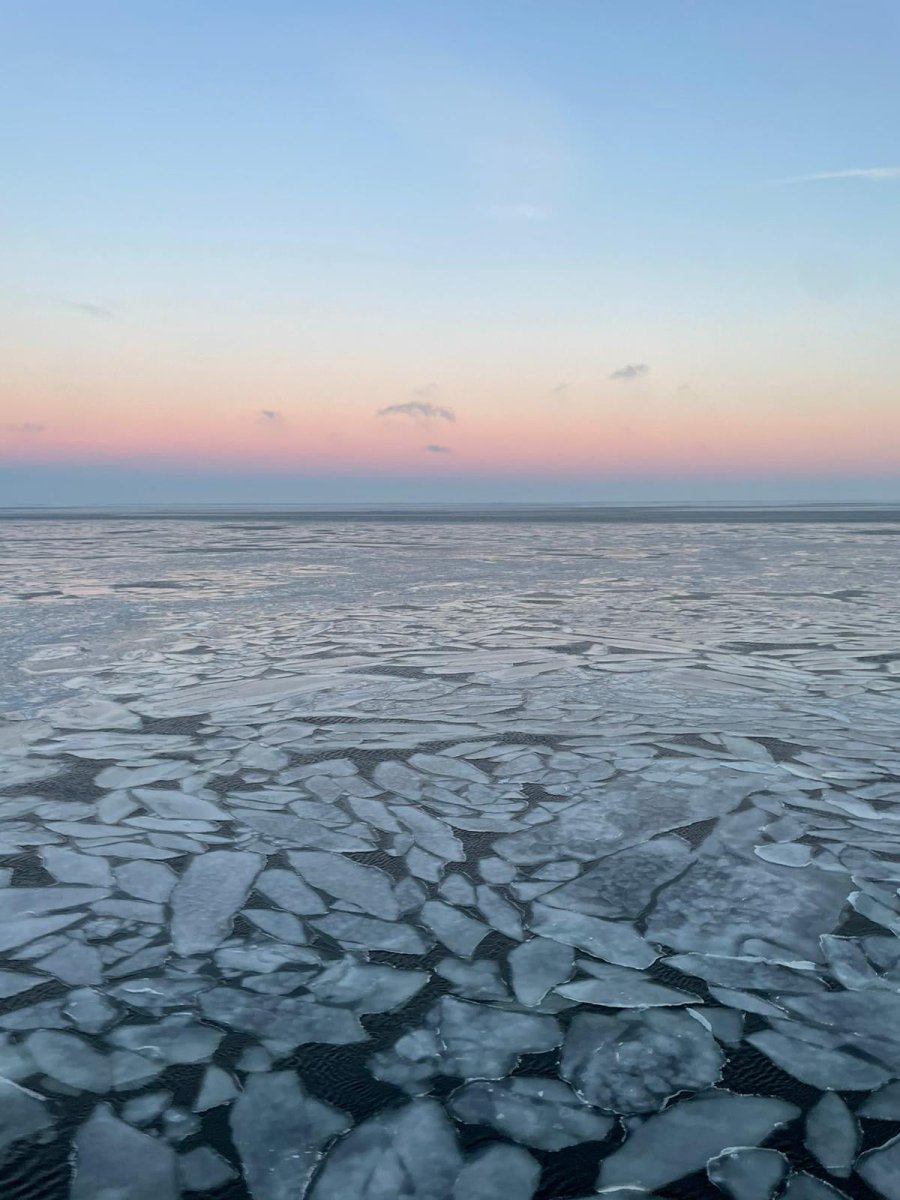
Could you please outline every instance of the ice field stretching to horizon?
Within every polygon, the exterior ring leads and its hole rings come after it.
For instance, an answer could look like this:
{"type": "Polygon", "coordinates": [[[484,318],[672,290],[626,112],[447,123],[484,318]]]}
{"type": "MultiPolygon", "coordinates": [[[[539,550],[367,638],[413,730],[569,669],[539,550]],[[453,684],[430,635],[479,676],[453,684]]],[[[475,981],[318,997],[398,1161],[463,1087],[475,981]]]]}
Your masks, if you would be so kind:
{"type": "Polygon", "coordinates": [[[0,528],[0,1192],[8,1200],[584,1200],[591,1196],[685,1200],[900,1200],[900,523],[872,514],[772,520],[399,520],[228,513],[196,519],[4,519],[0,528]]]}

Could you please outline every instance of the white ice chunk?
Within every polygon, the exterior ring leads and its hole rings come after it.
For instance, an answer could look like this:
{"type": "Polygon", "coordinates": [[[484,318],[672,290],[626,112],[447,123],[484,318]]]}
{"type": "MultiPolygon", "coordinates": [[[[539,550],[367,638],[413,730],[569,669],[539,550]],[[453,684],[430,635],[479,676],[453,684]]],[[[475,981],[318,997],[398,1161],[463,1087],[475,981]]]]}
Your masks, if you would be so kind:
{"type": "Polygon", "coordinates": [[[263,871],[256,880],[255,889],[279,907],[291,913],[303,915],[320,915],[327,912],[327,907],[319,895],[310,887],[290,871],[275,868],[263,871]]]}
{"type": "Polygon", "coordinates": [[[223,1025],[264,1038],[271,1038],[292,1048],[304,1044],[317,1042],[341,1045],[366,1041],[367,1037],[356,1016],[349,1010],[315,1004],[305,996],[265,996],[226,987],[219,987],[203,993],[199,997],[200,1006],[206,1017],[223,1025]]]}
{"type": "Polygon", "coordinates": [[[794,1119],[799,1113],[795,1106],[779,1099],[732,1094],[726,1091],[713,1091],[679,1103],[648,1119],[630,1134],[624,1145],[602,1161],[597,1188],[628,1185],[651,1191],[703,1168],[708,1160],[735,1145],[755,1146],[769,1136],[773,1129],[794,1119]]]}
{"type": "Polygon", "coordinates": [[[534,1158],[520,1147],[504,1144],[496,1144],[487,1148],[465,1163],[459,1173],[452,1192],[452,1200],[532,1200],[540,1177],[540,1166],[534,1158]]]}
{"type": "Polygon", "coordinates": [[[66,944],[35,963],[36,967],[71,985],[92,985],[101,983],[103,976],[102,962],[99,952],[96,947],[69,938],[66,944]]]}
{"type": "Polygon", "coordinates": [[[770,1200],[779,1188],[789,1169],[789,1162],[779,1151],[754,1147],[739,1147],[726,1149],[707,1163],[707,1173],[710,1180],[733,1200],[770,1200]]]}
{"type": "Polygon", "coordinates": [[[113,877],[108,863],[101,859],[86,856],[62,846],[43,846],[40,852],[44,868],[59,882],[91,885],[101,887],[112,887],[113,877]]]}
{"type": "Polygon", "coordinates": [[[779,1067],[802,1082],[823,1090],[830,1089],[866,1091],[878,1087],[890,1078],[890,1073],[881,1066],[835,1047],[821,1045],[769,1029],[748,1036],[746,1040],[769,1058],[779,1067]]]}
{"type": "Polygon", "coordinates": [[[519,1002],[529,1007],[538,1006],[550,990],[570,977],[574,962],[574,953],[571,947],[560,942],[540,937],[535,937],[516,947],[508,954],[513,989],[519,1002]]]}
{"type": "Polygon", "coordinates": [[[18,972],[0,969],[0,1000],[17,995],[45,982],[42,977],[18,972]]]}
{"type": "Polygon", "coordinates": [[[188,1013],[179,1013],[164,1017],[156,1024],[142,1025],[125,1024],[110,1033],[107,1038],[113,1045],[140,1054],[149,1060],[171,1064],[187,1064],[207,1061],[213,1054],[224,1035],[222,1031],[196,1021],[188,1013]]]}
{"type": "MultiPolygon", "coordinates": [[[[451,1197],[462,1163],[451,1125],[438,1104],[428,1100],[415,1100],[404,1107],[380,1113],[359,1125],[331,1151],[311,1193],[310,1200],[406,1200],[446,1200],[451,1197]]],[[[261,1200],[271,1200],[265,1194],[261,1200]]]]}
{"type": "Polygon", "coordinates": [[[391,922],[349,913],[335,911],[323,918],[315,919],[310,923],[346,948],[354,950],[385,950],[414,955],[426,954],[432,943],[425,940],[419,931],[401,922],[391,922]]]}
{"type": "Polygon", "coordinates": [[[443,944],[453,953],[460,957],[470,957],[489,931],[488,927],[455,908],[437,900],[431,900],[422,905],[421,918],[443,944]]]}
{"type": "Polygon", "coordinates": [[[180,1181],[184,1189],[193,1192],[205,1192],[219,1188],[235,1177],[235,1172],[228,1162],[208,1146],[200,1146],[179,1157],[177,1165],[180,1181]]]}
{"type": "Polygon", "coordinates": [[[649,966],[658,956],[653,947],[628,924],[552,908],[535,902],[530,927],[534,933],[580,949],[594,956],[619,965],[640,968],[649,966]]]}
{"type": "Polygon", "coordinates": [[[201,1113],[220,1106],[229,1102],[238,1094],[239,1089],[234,1079],[228,1072],[217,1066],[208,1066],[204,1073],[200,1089],[192,1107],[195,1113],[201,1113]]]}
{"type": "Polygon", "coordinates": [[[573,1019],[566,1036],[559,1072],[586,1102],[610,1111],[630,1114],[656,1111],[678,1091],[702,1089],[718,1080],[725,1059],[710,1031],[688,1013],[653,1009],[618,1015],[579,1012],[573,1019]]]}
{"type": "Polygon", "coordinates": [[[856,1168],[857,1172],[871,1188],[887,1200],[900,1200],[900,1135],[861,1156],[856,1168]]]}
{"type": "Polygon", "coordinates": [[[172,940],[176,953],[187,956],[212,950],[229,935],[234,915],[243,905],[263,862],[259,854],[237,851],[211,851],[201,856],[194,857],[172,893],[172,940]]]}
{"type": "Polygon", "coordinates": [[[610,964],[596,964],[585,961],[581,964],[594,978],[576,981],[556,987],[557,994],[577,1002],[616,1008],[640,1008],[686,1005],[697,1002],[697,996],[656,983],[642,972],[610,964]]]}
{"type": "MultiPolygon", "coordinates": [[[[230,1119],[233,1140],[240,1156],[245,1180],[254,1200],[293,1200],[304,1195],[325,1144],[350,1128],[351,1121],[343,1112],[311,1096],[305,1089],[295,1073],[286,1071],[251,1076],[231,1110],[230,1119]]],[[[347,1192],[343,1200],[355,1193],[347,1192]]]]}
{"type": "Polygon", "coordinates": [[[207,800],[189,794],[180,790],[138,787],[134,789],[132,794],[149,811],[162,818],[222,821],[228,819],[228,814],[216,805],[207,800]]]}
{"type": "Polygon", "coordinates": [[[332,964],[316,977],[306,982],[306,987],[318,1002],[349,1007],[356,1013],[383,1013],[402,1007],[425,986],[429,978],[429,972],[405,970],[387,965],[361,963],[351,958],[346,958],[332,964]]]}
{"type": "Polygon", "coordinates": [[[30,1035],[26,1042],[28,1050],[41,1071],[53,1078],[72,1087],[97,1093],[104,1093],[110,1090],[112,1080],[109,1059],[76,1035],[54,1030],[42,1030],[30,1035]]]}
{"type": "Polygon", "coordinates": [[[361,864],[337,854],[313,851],[295,851],[288,854],[290,863],[306,882],[337,898],[351,900],[376,917],[392,921],[400,915],[397,902],[393,893],[389,876],[377,868],[361,864]]]}
{"type": "Polygon", "coordinates": [[[107,1105],[100,1105],[75,1136],[74,1175],[70,1200],[165,1200],[177,1200],[180,1192],[176,1176],[176,1159],[172,1148],[163,1141],[136,1130],[115,1117],[107,1105]]]}
{"type": "Polygon", "coordinates": [[[821,1164],[830,1175],[845,1178],[849,1177],[860,1145],[860,1130],[855,1118],[842,1099],[834,1091],[827,1091],[807,1114],[804,1141],[808,1150],[821,1164]]]}
{"type": "Polygon", "coordinates": [[[15,1143],[32,1137],[53,1125],[52,1118],[43,1100],[34,1093],[5,1078],[0,1077],[0,1156],[4,1156],[7,1149],[15,1143]]]}
{"type": "Polygon", "coordinates": [[[502,1135],[520,1143],[549,1151],[557,1151],[576,1144],[604,1139],[614,1126],[612,1119],[585,1105],[566,1084],[557,1079],[526,1076],[516,1076],[496,1082],[476,1081],[466,1084],[454,1093],[449,1108],[459,1120],[470,1124],[489,1125],[502,1135]]]}
{"type": "Polygon", "coordinates": [[[171,869],[162,863],[143,861],[135,861],[116,867],[114,873],[119,887],[130,895],[146,900],[162,903],[167,901],[177,881],[177,877],[171,869]]]}
{"type": "Polygon", "coordinates": [[[892,1082],[879,1089],[866,1099],[857,1111],[858,1115],[883,1120],[900,1121],[900,1082],[892,1082]]]}

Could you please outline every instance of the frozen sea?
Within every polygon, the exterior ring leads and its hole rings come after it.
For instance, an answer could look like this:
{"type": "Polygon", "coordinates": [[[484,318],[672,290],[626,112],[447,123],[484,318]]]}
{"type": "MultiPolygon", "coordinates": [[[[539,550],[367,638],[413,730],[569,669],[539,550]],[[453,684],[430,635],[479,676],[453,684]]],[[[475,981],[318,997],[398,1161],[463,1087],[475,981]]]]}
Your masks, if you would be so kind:
{"type": "Polygon", "coordinates": [[[635,1200],[652,1195],[680,1200],[900,1200],[900,511],[880,508],[778,510],[461,508],[455,509],[0,512],[0,1195],[6,1200],[303,1200],[635,1200]]]}

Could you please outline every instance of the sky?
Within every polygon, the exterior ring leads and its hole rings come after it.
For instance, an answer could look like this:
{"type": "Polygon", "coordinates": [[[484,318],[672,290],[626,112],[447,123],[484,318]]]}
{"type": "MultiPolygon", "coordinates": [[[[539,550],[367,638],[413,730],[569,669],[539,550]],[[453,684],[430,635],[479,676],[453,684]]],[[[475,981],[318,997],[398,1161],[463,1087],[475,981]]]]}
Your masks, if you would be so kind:
{"type": "Polygon", "coordinates": [[[415,0],[253,0],[5,1],[0,18],[0,127],[7,170],[0,196],[0,504],[717,500],[756,502],[900,500],[900,9],[894,0],[634,0],[415,0]]]}

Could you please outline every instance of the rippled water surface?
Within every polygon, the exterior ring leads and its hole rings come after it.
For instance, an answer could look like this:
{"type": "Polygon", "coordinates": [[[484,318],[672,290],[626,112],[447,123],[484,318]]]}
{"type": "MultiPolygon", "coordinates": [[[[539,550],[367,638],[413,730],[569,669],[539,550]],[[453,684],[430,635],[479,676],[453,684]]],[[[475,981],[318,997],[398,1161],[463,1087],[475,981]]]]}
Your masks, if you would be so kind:
{"type": "Polygon", "coordinates": [[[788,520],[403,519],[206,513],[203,519],[17,519],[0,522],[0,1148],[0,1194],[20,1200],[165,1200],[183,1195],[278,1200],[569,1200],[595,1195],[810,1200],[900,1198],[900,611],[896,595],[900,524],[879,518],[788,520]]]}

